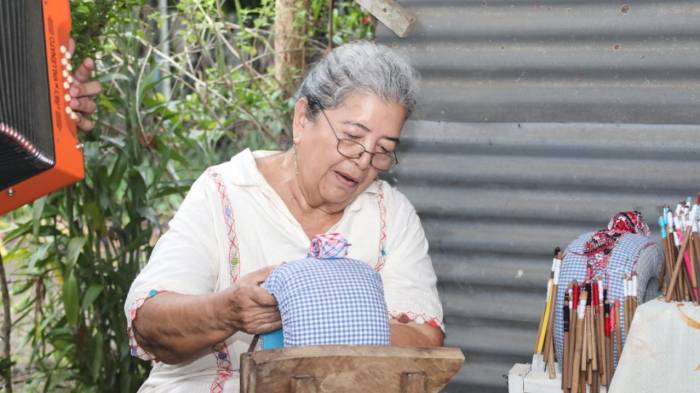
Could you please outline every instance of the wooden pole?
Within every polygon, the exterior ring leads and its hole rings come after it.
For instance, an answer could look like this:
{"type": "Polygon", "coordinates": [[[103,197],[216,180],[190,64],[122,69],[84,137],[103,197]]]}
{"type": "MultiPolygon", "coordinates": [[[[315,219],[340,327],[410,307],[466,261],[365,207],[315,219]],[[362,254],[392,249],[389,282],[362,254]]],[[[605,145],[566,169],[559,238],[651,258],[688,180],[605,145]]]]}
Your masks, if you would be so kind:
{"type": "MultiPolygon", "coordinates": [[[[690,251],[692,266],[693,264],[694,273],[696,280],[700,281],[700,278],[698,278],[700,275],[700,239],[697,232],[693,232],[692,236],[690,241],[692,246],[692,250],[690,251]]],[[[695,299],[697,305],[700,305],[700,294],[697,294],[695,299]]]]}
{"type": "Polygon", "coordinates": [[[606,295],[605,300],[604,308],[605,318],[605,352],[606,372],[606,376],[604,384],[606,386],[610,384],[612,377],[612,342],[611,321],[610,304],[608,299],[606,295]]]}
{"type": "Polygon", "coordinates": [[[667,274],[668,280],[668,285],[666,295],[670,292],[673,299],[680,300],[679,289],[677,286],[673,290],[671,287],[671,282],[673,274],[674,268],[674,262],[676,258],[678,249],[675,244],[673,237],[669,241],[669,269],[667,274]]]}
{"type": "Polygon", "coordinates": [[[401,38],[408,36],[413,31],[416,21],[416,15],[407,10],[394,0],[356,0],[356,2],[369,12],[383,24],[401,38]]]}
{"type": "Polygon", "coordinates": [[[256,375],[255,374],[255,367],[252,352],[247,352],[240,355],[240,393],[254,393],[254,389],[255,385],[254,383],[256,375]]]}
{"type": "Polygon", "coordinates": [[[671,274],[671,270],[669,260],[670,251],[669,244],[669,236],[666,229],[667,225],[666,224],[665,213],[662,212],[662,215],[659,217],[658,222],[661,230],[662,240],[662,244],[664,260],[664,264],[659,276],[659,286],[665,296],[667,287],[667,280],[671,274]]]}
{"type": "MultiPolygon", "coordinates": [[[[622,351],[622,336],[621,331],[622,327],[620,325],[620,311],[621,313],[620,307],[619,300],[615,300],[615,310],[614,314],[615,322],[615,337],[618,360],[620,359],[622,351]]],[[[613,363],[614,365],[614,360],[613,363]]]]}
{"type": "MultiPolygon", "coordinates": [[[[674,270],[672,275],[668,293],[666,295],[665,299],[668,303],[672,298],[672,294],[676,287],[680,272],[683,265],[683,259],[684,253],[689,243],[690,237],[690,233],[691,229],[690,228],[686,231],[686,235],[682,244],[676,260],[674,270]]],[[[682,295],[680,299],[678,300],[682,299],[682,295]]]]}
{"type": "Polygon", "coordinates": [[[581,365],[582,357],[584,356],[583,351],[584,341],[584,324],[586,295],[583,293],[576,312],[577,318],[576,317],[575,344],[572,372],[572,393],[576,393],[581,392],[580,387],[581,365]]]}
{"type": "Polygon", "coordinates": [[[607,374],[607,365],[605,359],[605,353],[604,346],[605,342],[604,323],[604,318],[603,303],[599,301],[596,314],[596,337],[598,357],[598,364],[600,372],[601,384],[604,384],[603,380],[604,381],[607,374]]]}
{"type": "Polygon", "coordinates": [[[564,331],[564,335],[562,355],[563,359],[560,361],[562,362],[561,369],[562,370],[561,377],[561,386],[563,391],[567,392],[570,385],[568,372],[570,359],[569,354],[569,349],[572,344],[570,340],[571,321],[568,290],[566,290],[564,298],[563,317],[564,331]]]}
{"type": "Polygon", "coordinates": [[[590,353],[592,365],[592,370],[597,372],[598,368],[598,358],[596,340],[595,317],[593,308],[591,306],[589,313],[589,327],[590,353]]]}
{"type": "Polygon", "coordinates": [[[548,324],[548,320],[550,313],[553,285],[553,279],[549,278],[547,285],[547,295],[545,305],[540,323],[538,330],[538,334],[536,343],[535,348],[535,353],[542,353],[544,348],[544,343],[548,324]]]}
{"type": "Polygon", "coordinates": [[[546,344],[546,350],[548,354],[547,359],[546,365],[548,369],[549,373],[548,374],[550,379],[556,378],[555,362],[554,349],[554,320],[558,287],[556,281],[553,286],[552,295],[550,300],[551,304],[549,308],[550,308],[550,314],[548,318],[548,326],[546,331],[547,339],[545,340],[546,344]]]}
{"type": "Polygon", "coordinates": [[[334,30],[333,26],[334,20],[334,15],[333,13],[335,0],[329,0],[328,17],[328,25],[327,29],[328,31],[328,35],[327,50],[332,50],[334,46],[333,41],[334,30]]]}
{"type": "Polygon", "coordinates": [[[576,389],[572,382],[573,376],[573,364],[575,355],[575,351],[577,330],[577,313],[578,299],[575,293],[578,289],[576,281],[571,284],[571,289],[570,294],[571,298],[570,319],[570,344],[568,352],[569,360],[569,364],[568,371],[569,375],[568,380],[568,388],[571,390],[576,389]]]}

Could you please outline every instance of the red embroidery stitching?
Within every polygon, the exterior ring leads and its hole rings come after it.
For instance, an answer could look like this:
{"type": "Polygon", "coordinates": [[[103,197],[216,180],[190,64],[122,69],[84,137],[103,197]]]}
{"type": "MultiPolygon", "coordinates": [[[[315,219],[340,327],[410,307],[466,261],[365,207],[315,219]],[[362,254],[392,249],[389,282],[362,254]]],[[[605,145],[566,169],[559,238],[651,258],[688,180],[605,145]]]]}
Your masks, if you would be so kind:
{"type": "Polygon", "coordinates": [[[442,322],[436,317],[432,316],[428,316],[423,313],[417,313],[410,311],[403,312],[395,311],[390,311],[389,313],[391,318],[396,320],[401,323],[415,322],[420,324],[425,323],[435,328],[439,328],[444,331],[444,326],[442,322]]]}
{"type": "Polygon", "coordinates": [[[232,283],[236,282],[240,273],[240,265],[239,250],[237,241],[235,217],[227,193],[226,187],[219,173],[210,168],[206,171],[215,183],[218,191],[222,208],[229,241],[229,246],[228,259],[229,263],[233,264],[231,273],[232,283]]]}
{"type": "Polygon", "coordinates": [[[379,191],[377,196],[379,208],[380,216],[380,232],[379,251],[379,255],[378,260],[375,266],[375,271],[378,272],[382,270],[385,264],[386,252],[385,248],[387,236],[386,213],[386,207],[384,201],[383,181],[377,181],[379,191]]]}
{"type": "Polygon", "coordinates": [[[136,318],[138,311],[145,301],[151,297],[150,293],[152,290],[138,297],[132,304],[128,312],[129,312],[127,320],[127,334],[130,346],[130,350],[131,356],[136,357],[140,359],[149,361],[152,360],[158,361],[154,355],[146,351],[137,343],[133,328],[133,322],[136,318]]]}
{"type": "MultiPolygon", "coordinates": [[[[236,282],[240,274],[240,257],[236,233],[235,217],[227,193],[227,189],[219,173],[210,168],[206,171],[215,183],[219,194],[229,241],[228,261],[231,265],[231,276],[232,284],[236,282]]],[[[216,359],[218,375],[212,384],[210,390],[211,393],[222,393],[226,382],[230,379],[234,372],[229,351],[226,342],[222,342],[213,348],[216,359]]]]}
{"type": "Polygon", "coordinates": [[[230,379],[233,374],[233,370],[230,355],[227,344],[223,342],[214,347],[214,353],[217,359],[217,369],[218,373],[217,377],[212,384],[210,388],[210,393],[222,393],[226,382],[230,379]]]}

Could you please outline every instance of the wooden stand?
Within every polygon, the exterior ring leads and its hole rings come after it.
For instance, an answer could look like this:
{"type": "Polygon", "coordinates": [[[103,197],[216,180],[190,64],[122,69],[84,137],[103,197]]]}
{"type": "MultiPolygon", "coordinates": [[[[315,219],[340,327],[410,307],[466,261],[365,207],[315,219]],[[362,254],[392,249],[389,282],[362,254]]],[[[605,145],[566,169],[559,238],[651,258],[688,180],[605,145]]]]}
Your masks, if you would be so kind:
{"type": "Polygon", "coordinates": [[[245,353],[241,355],[241,393],[328,393],[333,392],[356,393],[374,392],[419,393],[430,393],[439,392],[460,369],[464,361],[464,356],[458,348],[415,348],[372,346],[308,346],[310,347],[291,348],[245,353]]]}

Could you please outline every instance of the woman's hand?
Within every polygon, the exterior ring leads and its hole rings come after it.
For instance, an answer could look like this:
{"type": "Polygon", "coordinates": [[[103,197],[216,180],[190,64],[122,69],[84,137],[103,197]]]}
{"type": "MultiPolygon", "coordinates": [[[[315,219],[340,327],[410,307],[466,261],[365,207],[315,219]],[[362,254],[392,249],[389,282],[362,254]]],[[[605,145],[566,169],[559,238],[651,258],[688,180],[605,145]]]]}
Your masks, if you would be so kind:
{"type": "Polygon", "coordinates": [[[238,330],[251,334],[260,334],[275,330],[281,327],[281,320],[276,299],[264,289],[260,285],[269,275],[275,267],[271,266],[250,273],[240,278],[237,284],[230,289],[230,305],[228,314],[230,323],[238,330]]]}
{"type": "Polygon", "coordinates": [[[444,333],[438,328],[433,327],[428,324],[419,324],[414,322],[402,323],[393,319],[390,321],[391,339],[391,344],[394,346],[432,347],[444,346],[444,333]]]}
{"type": "MultiPolygon", "coordinates": [[[[88,56],[76,70],[74,74],[74,81],[69,90],[69,94],[72,98],[69,104],[78,117],[77,122],[77,127],[84,131],[89,131],[93,129],[95,125],[94,121],[91,119],[91,115],[96,111],[96,97],[101,91],[101,85],[99,81],[91,80],[95,65],[94,61],[88,56]]],[[[75,50],[75,41],[71,38],[69,42],[68,50],[72,55],[75,50]]]]}
{"type": "Polygon", "coordinates": [[[240,331],[252,334],[264,333],[282,327],[276,299],[260,286],[274,268],[269,266],[241,277],[235,285],[224,291],[200,295],[187,295],[170,292],[163,292],[144,302],[133,322],[133,334],[139,345],[158,359],[169,364],[173,364],[191,360],[240,331]]]}

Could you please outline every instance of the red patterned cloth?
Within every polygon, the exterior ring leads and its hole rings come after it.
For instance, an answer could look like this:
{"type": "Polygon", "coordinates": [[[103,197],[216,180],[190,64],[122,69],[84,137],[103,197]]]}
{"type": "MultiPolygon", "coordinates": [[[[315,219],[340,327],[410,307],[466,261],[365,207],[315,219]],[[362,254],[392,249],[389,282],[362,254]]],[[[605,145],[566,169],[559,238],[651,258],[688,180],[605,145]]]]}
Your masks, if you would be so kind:
{"type": "Polygon", "coordinates": [[[639,234],[649,236],[650,231],[642,216],[641,212],[636,211],[618,212],[613,216],[606,229],[602,229],[594,233],[589,241],[585,243],[584,250],[584,255],[588,257],[589,265],[592,270],[588,276],[594,276],[606,269],[612,251],[618,239],[623,235],[628,233],[639,234]]]}
{"type": "Polygon", "coordinates": [[[321,234],[314,237],[311,242],[309,256],[320,259],[328,259],[345,258],[347,254],[349,243],[340,233],[331,233],[329,234],[321,234]]]}

